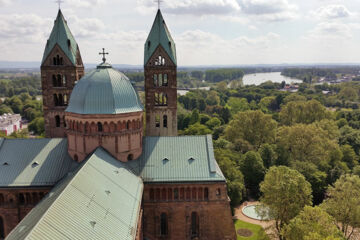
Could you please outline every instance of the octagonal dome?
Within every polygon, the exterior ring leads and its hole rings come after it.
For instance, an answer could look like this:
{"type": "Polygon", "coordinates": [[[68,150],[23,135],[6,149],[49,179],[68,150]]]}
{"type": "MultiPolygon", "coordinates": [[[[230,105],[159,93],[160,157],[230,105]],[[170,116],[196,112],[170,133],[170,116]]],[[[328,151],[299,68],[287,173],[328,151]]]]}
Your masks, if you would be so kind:
{"type": "Polygon", "coordinates": [[[66,112],[81,114],[118,114],[143,111],[143,106],[136,91],[127,77],[122,73],[112,68],[111,64],[103,63],[98,65],[96,69],[85,75],[75,86],[71,94],[70,100],[66,112]]]}

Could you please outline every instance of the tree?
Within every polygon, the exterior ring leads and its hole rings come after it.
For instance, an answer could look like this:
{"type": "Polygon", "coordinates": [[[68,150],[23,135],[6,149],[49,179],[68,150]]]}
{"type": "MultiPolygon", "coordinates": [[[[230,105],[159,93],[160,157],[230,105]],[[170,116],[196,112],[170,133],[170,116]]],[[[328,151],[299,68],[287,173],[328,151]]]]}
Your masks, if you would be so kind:
{"type": "Polygon", "coordinates": [[[309,124],[323,119],[327,119],[331,118],[331,113],[327,111],[325,107],[319,102],[315,100],[305,102],[301,101],[294,101],[290,102],[283,106],[280,112],[280,120],[282,124],[286,125],[290,125],[298,123],[302,123],[309,124]]]}
{"type": "Polygon", "coordinates": [[[312,200],[310,183],[308,183],[303,175],[296,171],[284,166],[274,167],[273,165],[265,176],[264,180],[260,185],[260,189],[263,195],[260,199],[261,203],[268,207],[269,207],[269,216],[275,220],[275,227],[279,235],[280,239],[284,239],[281,234],[283,227],[290,222],[291,219],[298,215],[298,214],[306,205],[310,205],[312,200]]]}
{"type": "Polygon", "coordinates": [[[206,103],[211,106],[218,105],[219,105],[220,101],[220,97],[218,95],[216,91],[210,90],[212,91],[209,91],[206,99],[206,103]]]}
{"type": "Polygon", "coordinates": [[[227,180],[228,193],[231,200],[231,205],[236,206],[241,203],[243,197],[243,193],[245,189],[244,184],[244,180],[243,175],[236,165],[238,159],[237,155],[233,153],[229,150],[219,149],[215,149],[215,156],[218,162],[219,166],[224,174],[227,180]]]}
{"type": "Polygon", "coordinates": [[[355,230],[360,228],[360,176],[343,175],[335,182],[334,186],[330,186],[327,192],[328,197],[321,206],[332,216],[335,218],[338,223],[338,228],[344,233],[348,240],[350,239],[355,230]]]}
{"type": "Polygon", "coordinates": [[[259,103],[259,107],[264,113],[268,113],[272,111],[274,111],[278,109],[277,101],[275,96],[268,96],[270,97],[265,97],[261,99],[259,103]]]}
{"type": "Polygon", "coordinates": [[[252,190],[255,195],[258,195],[258,191],[260,182],[263,181],[265,173],[265,168],[262,160],[259,153],[252,151],[250,151],[245,154],[240,163],[240,169],[244,176],[245,184],[245,185],[248,189],[252,190]]]}
{"type": "Polygon", "coordinates": [[[355,152],[353,148],[349,145],[344,145],[340,147],[343,155],[342,160],[342,161],[346,163],[349,168],[349,169],[353,169],[358,163],[358,157],[357,157],[355,152]]]}
{"type": "Polygon", "coordinates": [[[333,156],[334,151],[338,150],[339,146],[335,142],[330,140],[327,136],[327,132],[313,125],[296,124],[292,126],[286,127],[282,127],[278,129],[277,138],[277,147],[285,150],[281,152],[286,154],[290,162],[298,161],[303,162],[311,162],[322,169],[326,169],[330,167],[330,162],[333,156]]]}
{"type": "Polygon", "coordinates": [[[276,147],[276,145],[272,145],[265,143],[260,147],[259,152],[263,161],[264,166],[267,168],[268,168],[273,165],[274,165],[277,158],[276,147]]]}
{"type": "Polygon", "coordinates": [[[207,128],[208,127],[199,123],[194,123],[196,124],[191,125],[182,132],[183,135],[204,135],[211,134],[211,130],[207,128]]]}
{"type": "Polygon", "coordinates": [[[358,93],[357,90],[352,87],[345,87],[343,88],[342,88],[339,94],[339,97],[342,99],[350,101],[357,101],[358,97],[358,93]]]}
{"type": "Polygon", "coordinates": [[[43,117],[40,117],[36,118],[32,121],[30,122],[28,127],[30,131],[32,131],[36,134],[40,135],[44,134],[45,131],[44,126],[44,119],[43,117]]]}
{"type": "Polygon", "coordinates": [[[228,106],[232,114],[236,114],[236,113],[245,111],[250,110],[250,107],[248,102],[247,99],[243,98],[230,97],[227,102],[227,106],[228,106]]]}
{"type": "Polygon", "coordinates": [[[334,239],[340,240],[344,239],[343,234],[339,231],[334,223],[334,218],[327,213],[319,207],[315,207],[305,206],[303,211],[301,211],[299,215],[292,219],[288,225],[286,225],[282,231],[282,235],[287,239],[292,240],[304,240],[309,239],[313,240],[318,239],[334,239]]]}
{"type": "Polygon", "coordinates": [[[358,156],[360,153],[360,130],[354,129],[348,126],[345,126],[340,129],[340,136],[339,143],[343,145],[349,144],[348,145],[352,146],[352,147],[358,156]]]}
{"type": "Polygon", "coordinates": [[[272,119],[271,115],[267,115],[260,111],[248,111],[244,112],[241,112],[234,116],[233,120],[227,125],[225,132],[225,137],[229,142],[235,143],[237,139],[241,139],[251,144],[257,150],[262,144],[267,143],[271,143],[275,141],[277,123],[272,119]]]}
{"type": "Polygon", "coordinates": [[[200,117],[199,112],[196,108],[195,110],[193,110],[191,115],[189,124],[191,125],[196,123],[200,121],[200,117]]]}
{"type": "Polygon", "coordinates": [[[293,101],[300,101],[305,102],[307,100],[305,96],[300,95],[296,94],[291,94],[285,97],[283,102],[286,104],[293,101]]]}
{"type": "Polygon", "coordinates": [[[206,126],[212,130],[221,125],[221,122],[219,118],[215,117],[212,118],[205,123],[206,126]]]}

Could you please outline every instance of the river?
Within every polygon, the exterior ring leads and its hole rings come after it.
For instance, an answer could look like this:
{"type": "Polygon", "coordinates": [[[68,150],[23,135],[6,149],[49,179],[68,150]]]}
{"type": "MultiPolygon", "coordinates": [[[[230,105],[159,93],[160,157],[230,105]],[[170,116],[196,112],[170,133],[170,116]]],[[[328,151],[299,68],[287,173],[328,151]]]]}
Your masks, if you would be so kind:
{"type": "MultiPolygon", "coordinates": [[[[246,85],[259,85],[267,81],[271,81],[275,83],[280,83],[284,81],[287,83],[302,83],[302,80],[292,78],[281,75],[281,72],[268,72],[266,73],[246,74],[243,78],[243,84],[246,85]]],[[[184,95],[189,91],[187,90],[177,90],[178,94],[183,95],[184,95]]],[[[207,90],[211,89],[208,87],[201,88],[205,90],[207,90]]]]}
{"type": "Polygon", "coordinates": [[[291,78],[281,75],[281,72],[269,72],[267,73],[262,73],[250,74],[246,74],[243,78],[243,84],[246,85],[259,85],[267,81],[271,81],[275,83],[280,83],[284,81],[287,83],[302,83],[302,80],[291,78]]]}

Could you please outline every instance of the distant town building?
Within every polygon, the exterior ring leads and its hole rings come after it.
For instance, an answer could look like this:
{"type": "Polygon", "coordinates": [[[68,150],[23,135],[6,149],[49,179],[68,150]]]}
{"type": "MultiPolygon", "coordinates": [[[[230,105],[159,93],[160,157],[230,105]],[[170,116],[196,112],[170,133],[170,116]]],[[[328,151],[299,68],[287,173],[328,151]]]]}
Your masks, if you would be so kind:
{"type": "Polygon", "coordinates": [[[22,126],[21,122],[21,118],[20,114],[4,114],[0,116],[0,132],[2,132],[6,134],[6,136],[10,135],[14,132],[21,130],[22,126]]]}

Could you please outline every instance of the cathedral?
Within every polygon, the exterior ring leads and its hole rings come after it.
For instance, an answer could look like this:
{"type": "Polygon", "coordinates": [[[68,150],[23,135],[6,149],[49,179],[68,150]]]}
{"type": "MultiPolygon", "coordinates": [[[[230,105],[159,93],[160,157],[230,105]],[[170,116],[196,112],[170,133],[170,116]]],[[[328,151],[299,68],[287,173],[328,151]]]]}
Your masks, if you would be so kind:
{"type": "Polygon", "coordinates": [[[144,47],[145,108],[129,79],[106,62],[105,53],[102,62],[93,70],[85,74],[80,49],[60,9],[47,42],[41,64],[41,76],[46,139],[0,139],[0,239],[15,240],[29,239],[60,240],[66,239],[171,240],[236,240],[236,235],[231,213],[225,178],[215,159],[211,136],[177,136],[177,66],[176,45],[159,9],[144,47]]]}

